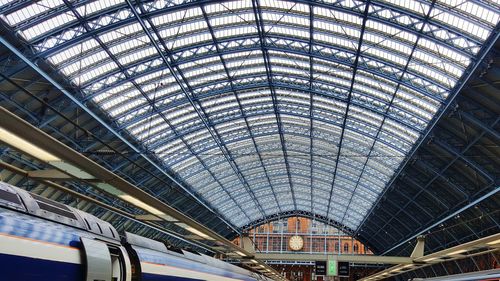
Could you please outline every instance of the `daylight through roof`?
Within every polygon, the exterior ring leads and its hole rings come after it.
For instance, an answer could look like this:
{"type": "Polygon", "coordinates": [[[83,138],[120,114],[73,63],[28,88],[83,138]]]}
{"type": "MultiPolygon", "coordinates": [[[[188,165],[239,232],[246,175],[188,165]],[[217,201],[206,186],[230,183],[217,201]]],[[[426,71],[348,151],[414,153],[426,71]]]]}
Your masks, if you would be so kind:
{"type": "Polygon", "coordinates": [[[219,1],[36,1],[4,1],[0,2],[0,16],[28,45],[37,57],[53,65],[76,89],[82,102],[96,104],[120,129],[129,133],[157,156],[168,170],[236,227],[241,227],[274,214],[295,210],[316,214],[356,230],[439,112],[456,92],[469,68],[473,64],[499,21],[499,2],[486,0],[466,1],[457,0],[421,1],[388,0],[384,1],[275,1],[271,0],[219,1]]]}

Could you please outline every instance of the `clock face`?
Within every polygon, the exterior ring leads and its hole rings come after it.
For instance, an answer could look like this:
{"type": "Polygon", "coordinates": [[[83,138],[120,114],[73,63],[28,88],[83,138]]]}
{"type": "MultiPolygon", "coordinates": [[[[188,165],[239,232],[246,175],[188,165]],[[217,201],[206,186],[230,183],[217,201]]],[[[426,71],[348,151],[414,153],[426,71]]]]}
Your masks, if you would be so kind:
{"type": "Polygon", "coordinates": [[[289,241],[289,245],[292,250],[297,251],[301,250],[303,247],[304,242],[302,237],[300,236],[295,235],[291,237],[290,237],[289,241]]]}

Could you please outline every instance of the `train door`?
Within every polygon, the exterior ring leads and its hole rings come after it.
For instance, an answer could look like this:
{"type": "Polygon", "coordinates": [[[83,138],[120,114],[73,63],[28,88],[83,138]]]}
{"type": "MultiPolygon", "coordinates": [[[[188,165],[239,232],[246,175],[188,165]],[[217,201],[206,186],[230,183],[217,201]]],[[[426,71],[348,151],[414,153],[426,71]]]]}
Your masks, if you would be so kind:
{"type": "Polygon", "coordinates": [[[85,281],[130,281],[131,277],[130,262],[127,254],[123,247],[120,246],[107,244],[103,242],[91,239],[81,237],[81,242],[82,242],[85,255],[86,273],[86,277],[85,281]]]}
{"type": "Polygon", "coordinates": [[[107,245],[110,252],[111,262],[112,273],[112,277],[111,281],[131,281],[131,269],[130,260],[127,253],[123,247],[121,246],[107,245]]]}

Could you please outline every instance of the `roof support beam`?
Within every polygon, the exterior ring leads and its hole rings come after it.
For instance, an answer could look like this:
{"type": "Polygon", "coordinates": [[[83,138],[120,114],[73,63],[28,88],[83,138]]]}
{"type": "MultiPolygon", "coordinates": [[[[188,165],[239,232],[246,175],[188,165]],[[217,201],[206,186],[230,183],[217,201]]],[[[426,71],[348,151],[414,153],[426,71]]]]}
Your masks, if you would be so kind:
{"type": "MultiPolygon", "coordinates": [[[[105,122],[96,114],[92,110],[82,103],[61,85],[24,55],[0,35],[0,43],[12,52],[17,56],[32,69],[40,75],[51,84],[59,91],[72,101],[75,104],[98,122],[102,126],[123,142],[135,152],[141,154],[146,161],[161,172],[165,176],[171,180],[189,194],[193,198],[206,208],[216,214],[218,213],[202,201],[188,189],[178,181],[172,177],[161,167],[148,157],[142,154],[141,150],[130,142],[113,128],[105,122]]],[[[226,221],[227,225],[231,227],[235,231],[239,233],[239,231],[233,227],[230,223],[226,221]]],[[[223,221],[224,218],[220,217],[223,221]]]]}
{"type": "Polygon", "coordinates": [[[201,8],[205,21],[209,29],[211,36],[224,69],[225,73],[228,78],[230,85],[232,91],[238,104],[239,109],[244,120],[255,150],[259,159],[260,166],[261,166],[264,172],[265,178],[266,178],[276,203],[277,208],[281,213],[281,207],[275,191],[270,179],[268,172],[264,164],[263,159],[256,142],[254,134],[248,120],[247,114],[243,109],[239,96],[235,88],[233,78],[230,73],[227,67],[226,63],[219,46],[219,43],[214,33],[212,26],[205,10],[205,8],[202,4],[201,8]]]}
{"type": "MultiPolygon", "coordinates": [[[[376,206],[384,196],[389,188],[400,175],[409,162],[417,152],[424,142],[424,141],[428,139],[429,135],[453,103],[453,101],[457,96],[465,85],[465,84],[473,74],[486,56],[500,37],[500,28],[498,24],[496,29],[492,31],[492,34],[489,38],[483,45],[476,58],[466,70],[451,92],[447,99],[447,103],[443,106],[433,118],[425,133],[420,136],[413,148],[406,156],[405,159],[393,176],[391,180],[386,186],[385,190],[379,195],[378,199],[374,202],[374,206],[376,206]]],[[[370,217],[374,210],[373,206],[365,217],[356,231],[355,234],[357,234],[366,220],[370,217]]]]}
{"type": "MultiPolygon", "coordinates": [[[[210,124],[210,120],[203,108],[201,104],[192,97],[192,91],[180,68],[171,66],[171,61],[173,61],[170,51],[164,41],[148,17],[148,22],[161,45],[161,47],[157,42],[134,5],[128,0],[126,0],[127,3],[138,22],[146,34],[172,76],[175,80],[204,125],[214,141],[220,149],[224,157],[241,182],[243,186],[253,200],[255,205],[263,216],[265,216],[265,212],[256,197],[244,176],[240,171],[230,152],[222,141],[216,129],[210,124]]],[[[140,1],[136,1],[138,6],[142,14],[144,11],[143,5],[140,1]]],[[[224,185],[220,184],[221,188],[226,191],[229,197],[234,200],[229,192],[225,189],[224,185]]],[[[240,208],[243,214],[248,217],[248,215],[244,209],[240,208]]],[[[236,200],[234,204],[238,204],[236,200]]],[[[193,154],[197,157],[199,155],[193,154]]]]}
{"type": "MultiPolygon", "coordinates": [[[[20,146],[21,143],[15,143],[9,142],[9,146],[13,146],[49,165],[55,167],[76,179],[87,183],[103,191],[111,196],[116,197],[137,207],[168,222],[170,217],[182,222],[207,236],[207,240],[216,240],[223,244],[231,252],[238,251],[244,253],[244,250],[235,245],[230,241],[208,228],[188,217],[149,194],[91,160],[70,148],[11,113],[2,107],[0,107],[0,128],[13,135],[10,139],[20,138],[32,146],[20,146]],[[73,174],[62,169],[62,167],[69,166],[79,168],[98,179],[100,182],[93,181],[89,182],[79,178],[78,175],[73,174]]],[[[2,141],[10,141],[8,136],[3,136],[2,141]]]]}
{"type": "Polygon", "coordinates": [[[424,234],[428,231],[446,221],[452,218],[466,210],[478,204],[496,194],[500,191],[500,186],[496,186],[495,188],[482,196],[462,207],[443,218],[427,227],[419,231],[411,236],[390,248],[381,254],[384,255],[412,240],[419,236],[424,234]]]}
{"type": "Polygon", "coordinates": [[[324,261],[332,259],[342,262],[348,262],[366,264],[413,264],[412,258],[408,257],[385,256],[367,255],[336,255],[314,254],[309,253],[305,254],[295,253],[256,253],[255,258],[265,261],[271,261],[275,260],[282,261],[324,261]]]}
{"type": "Polygon", "coordinates": [[[297,206],[291,173],[290,170],[290,166],[288,160],[288,156],[282,123],[281,118],[280,110],[278,106],[278,101],[275,89],[273,82],[273,78],[271,65],[270,58],[268,51],[266,47],[266,39],[265,34],[264,21],[262,17],[262,12],[260,8],[259,0],[252,0],[252,4],[258,32],[261,46],[261,51],[263,55],[264,63],[266,71],[269,89],[273,103],[274,113],[276,117],[277,124],[280,141],[283,154],[284,162],[288,177],[292,199],[292,200],[296,210],[297,206]]]}
{"type": "MultiPolygon", "coordinates": [[[[433,0],[421,26],[414,44],[408,57],[405,65],[401,72],[400,76],[398,78],[398,82],[395,88],[390,101],[388,105],[385,110],[385,114],[374,138],[362,169],[357,181],[345,212],[342,221],[343,222],[348,211],[353,198],[356,191],[358,187],[362,177],[366,169],[368,161],[371,160],[371,156],[379,137],[384,125],[386,121],[386,117],[393,104],[402,82],[403,78],[407,71],[416,49],[422,33],[427,24],[429,17],[434,6],[436,1],[433,0]]],[[[359,47],[361,50],[361,42],[359,47]]],[[[347,120],[347,113],[346,118],[347,120]]]]}
{"type": "Polygon", "coordinates": [[[314,76],[313,78],[314,70],[313,71],[314,63],[314,59],[311,55],[312,51],[312,47],[314,43],[314,9],[312,5],[309,5],[309,67],[309,87],[310,91],[309,96],[309,149],[310,157],[309,155],[310,167],[310,184],[311,212],[314,213],[314,191],[313,187],[314,183],[313,179],[314,179],[313,175],[314,151],[313,147],[314,145],[313,141],[314,135],[313,128],[313,104],[314,106],[313,97],[313,88],[314,76]]]}
{"type": "MultiPolygon", "coordinates": [[[[362,24],[356,53],[355,58],[353,65],[353,71],[350,83],[350,86],[346,103],[346,108],[344,113],[343,120],[339,142],[337,146],[338,147],[336,156],[335,165],[333,172],[333,177],[329,197],[327,211],[327,217],[329,216],[335,182],[339,163],[341,159],[340,156],[342,153],[342,146],[349,113],[351,102],[355,81],[356,74],[358,69],[359,59],[361,52],[363,42],[363,38],[368,18],[369,9],[371,0],[367,0],[365,5],[362,24]]],[[[348,211],[351,202],[349,202],[341,220],[342,224],[348,211]]]]}

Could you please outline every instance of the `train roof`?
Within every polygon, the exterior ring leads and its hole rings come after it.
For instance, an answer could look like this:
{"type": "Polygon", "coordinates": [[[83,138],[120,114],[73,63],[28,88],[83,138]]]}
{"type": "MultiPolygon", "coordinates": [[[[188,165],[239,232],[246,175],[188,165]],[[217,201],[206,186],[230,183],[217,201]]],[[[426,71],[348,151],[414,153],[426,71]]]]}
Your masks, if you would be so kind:
{"type": "Polygon", "coordinates": [[[98,218],[91,214],[63,204],[32,193],[6,183],[0,181],[0,206],[38,217],[85,230],[90,232],[110,239],[119,241],[120,237],[116,229],[109,223],[98,218]]]}

